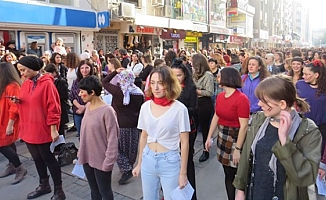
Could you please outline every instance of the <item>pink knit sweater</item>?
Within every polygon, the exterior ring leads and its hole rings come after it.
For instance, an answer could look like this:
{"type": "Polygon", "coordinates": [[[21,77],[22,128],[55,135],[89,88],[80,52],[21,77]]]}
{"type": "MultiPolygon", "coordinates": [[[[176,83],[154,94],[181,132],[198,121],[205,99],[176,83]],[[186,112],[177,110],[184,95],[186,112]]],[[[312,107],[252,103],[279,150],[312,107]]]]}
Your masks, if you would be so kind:
{"type": "Polygon", "coordinates": [[[118,139],[119,129],[116,114],[114,110],[111,106],[107,105],[102,106],[94,110],[90,111],[88,103],[84,115],[81,126],[80,139],[80,146],[78,154],[78,161],[80,164],[84,164],[88,163],[92,167],[105,172],[112,171],[113,167],[118,155],[118,139]]]}

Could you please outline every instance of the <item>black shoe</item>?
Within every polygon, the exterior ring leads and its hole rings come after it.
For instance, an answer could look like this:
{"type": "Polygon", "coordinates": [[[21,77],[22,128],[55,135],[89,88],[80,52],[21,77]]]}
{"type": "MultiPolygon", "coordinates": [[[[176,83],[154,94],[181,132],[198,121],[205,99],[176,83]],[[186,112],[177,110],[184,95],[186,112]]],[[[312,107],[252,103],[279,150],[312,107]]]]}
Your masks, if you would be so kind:
{"type": "Polygon", "coordinates": [[[77,131],[77,130],[75,126],[74,126],[72,127],[68,130],[66,131],[69,132],[77,131]]]}
{"type": "Polygon", "coordinates": [[[199,159],[199,162],[203,162],[207,160],[209,157],[209,152],[205,151],[203,151],[203,153],[199,159]]]}
{"type": "Polygon", "coordinates": [[[132,178],[133,174],[132,176],[132,171],[128,171],[130,172],[123,173],[119,181],[117,182],[121,185],[122,185],[126,184],[129,179],[132,178]]]}

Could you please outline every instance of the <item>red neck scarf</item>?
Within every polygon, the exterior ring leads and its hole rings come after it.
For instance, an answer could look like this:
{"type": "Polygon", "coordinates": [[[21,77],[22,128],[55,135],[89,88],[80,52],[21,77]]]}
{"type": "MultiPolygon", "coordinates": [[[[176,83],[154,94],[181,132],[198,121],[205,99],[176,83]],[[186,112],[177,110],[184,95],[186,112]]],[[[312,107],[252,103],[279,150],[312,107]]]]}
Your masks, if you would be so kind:
{"type": "Polygon", "coordinates": [[[153,97],[152,99],[155,104],[163,106],[168,106],[172,104],[173,102],[173,100],[169,100],[165,97],[161,98],[157,98],[153,96],[153,97]]]}

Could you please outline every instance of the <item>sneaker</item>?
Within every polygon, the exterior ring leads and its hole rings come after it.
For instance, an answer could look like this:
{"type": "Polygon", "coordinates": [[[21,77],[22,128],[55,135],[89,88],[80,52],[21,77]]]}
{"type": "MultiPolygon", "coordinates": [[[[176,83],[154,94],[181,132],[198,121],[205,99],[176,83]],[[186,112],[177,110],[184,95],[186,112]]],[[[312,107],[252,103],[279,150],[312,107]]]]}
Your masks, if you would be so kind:
{"type": "Polygon", "coordinates": [[[128,171],[130,172],[123,173],[119,181],[117,182],[121,185],[122,185],[126,184],[129,179],[133,177],[132,172],[133,171],[128,171]]]}

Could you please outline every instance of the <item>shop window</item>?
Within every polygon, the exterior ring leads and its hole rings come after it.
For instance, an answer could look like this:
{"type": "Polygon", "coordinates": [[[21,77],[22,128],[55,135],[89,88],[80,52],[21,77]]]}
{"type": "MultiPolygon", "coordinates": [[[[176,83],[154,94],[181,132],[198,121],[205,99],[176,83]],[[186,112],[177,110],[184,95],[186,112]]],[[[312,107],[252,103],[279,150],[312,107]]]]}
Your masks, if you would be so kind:
{"type": "Polygon", "coordinates": [[[49,0],[50,2],[48,3],[58,4],[63,5],[67,5],[72,6],[73,4],[72,0],[49,0]]]}
{"type": "Polygon", "coordinates": [[[172,4],[173,6],[173,18],[176,19],[181,19],[179,20],[183,19],[182,4],[183,4],[182,0],[173,0],[172,4]]]}

